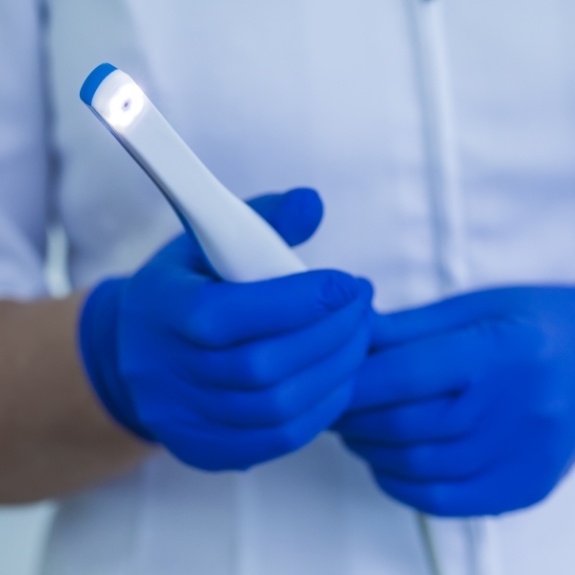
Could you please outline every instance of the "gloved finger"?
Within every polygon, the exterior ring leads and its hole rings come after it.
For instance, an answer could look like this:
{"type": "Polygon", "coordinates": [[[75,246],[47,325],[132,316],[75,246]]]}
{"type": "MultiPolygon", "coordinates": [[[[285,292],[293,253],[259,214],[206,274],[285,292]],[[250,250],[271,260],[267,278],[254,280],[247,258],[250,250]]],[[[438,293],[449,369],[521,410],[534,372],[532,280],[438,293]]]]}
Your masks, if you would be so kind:
{"type": "Polygon", "coordinates": [[[356,390],[349,412],[353,412],[380,407],[390,407],[402,404],[416,402],[450,394],[462,393],[469,386],[469,367],[462,359],[462,355],[469,357],[469,350],[473,348],[474,342],[473,333],[467,330],[453,334],[447,334],[387,349],[371,355],[358,374],[356,390]]]}
{"type": "MultiPolygon", "coordinates": [[[[407,343],[372,354],[358,375],[356,393],[349,411],[420,401],[443,395],[464,392],[475,382],[485,380],[484,375],[498,366],[513,362],[516,355],[524,354],[539,345],[536,337],[515,324],[502,321],[487,321],[472,325],[460,330],[440,334],[436,336],[407,343]]],[[[483,400],[488,402],[491,388],[485,387],[483,400]]]]}
{"type": "MultiPolygon", "coordinates": [[[[179,267],[155,269],[147,265],[138,274],[155,274],[151,282],[142,277],[142,283],[153,283],[154,289],[146,302],[146,316],[158,325],[183,338],[190,344],[213,349],[223,348],[301,328],[318,321],[341,308],[372,293],[372,288],[366,281],[335,270],[322,270],[307,272],[259,282],[239,283],[214,282],[204,277],[179,267]]],[[[129,293],[124,296],[122,303],[125,314],[137,323],[142,310],[137,305],[133,305],[129,293]]]]}
{"type": "Polygon", "coordinates": [[[170,291],[179,305],[169,305],[172,311],[171,322],[175,331],[197,346],[214,349],[223,348],[305,327],[326,318],[335,311],[358,302],[363,306],[372,299],[372,289],[368,282],[334,270],[319,270],[258,282],[238,284],[234,283],[210,283],[198,284],[197,280],[181,283],[170,291]]]}
{"type": "Polygon", "coordinates": [[[367,461],[379,473],[414,482],[429,482],[463,480],[483,473],[512,454],[512,442],[507,438],[503,442],[498,435],[500,429],[487,425],[474,432],[450,441],[426,443],[401,447],[385,445],[346,438],[345,442],[348,448],[367,461]]]}
{"type": "Polygon", "coordinates": [[[491,290],[479,291],[461,295],[421,307],[393,313],[383,314],[377,314],[374,322],[373,337],[373,347],[377,349],[388,346],[401,344],[416,339],[429,337],[439,333],[463,328],[472,323],[498,319],[507,316],[515,311],[518,301],[523,301],[517,297],[519,288],[501,288],[491,290]]]}
{"type": "Polygon", "coordinates": [[[347,413],[335,424],[334,429],[350,440],[379,443],[388,446],[406,446],[418,443],[451,440],[471,432],[478,424],[485,411],[482,402],[475,401],[473,391],[469,390],[465,393],[437,397],[426,401],[422,401],[385,408],[351,412],[347,413]]]}
{"type": "Polygon", "coordinates": [[[192,382],[207,385],[213,385],[226,388],[252,390],[275,385],[289,377],[322,361],[335,353],[361,329],[368,324],[367,317],[370,308],[371,290],[366,284],[360,287],[360,296],[343,308],[328,315],[321,320],[301,329],[220,350],[204,349],[189,345],[185,340],[174,341],[173,351],[175,360],[181,366],[180,370],[192,382]]]}
{"type": "Polygon", "coordinates": [[[298,450],[310,442],[333,423],[345,409],[351,397],[353,386],[352,382],[346,382],[310,410],[297,419],[277,428],[243,429],[224,427],[214,423],[206,423],[202,418],[195,422],[189,415],[189,410],[184,410],[180,413],[174,413],[171,420],[180,422],[180,428],[176,437],[170,439],[171,451],[184,462],[195,467],[210,471],[227,470],[231,469],[244,470],[256,464],[265,462],[298,450]],[[193,449],[196,445],[201,445],[201,449],[193,449]]]}
{"type": "Polygon", "coordinates": [[[247,203],[266,220],[283,238],[291,246],[297,245],[309,239],[317,229],[323,217],[323,206],[320,196],[315,190],[308,188],[297,188],[282,194],[269,194],[251,199],[247,203]]]}
{"type": "Polygon", "coordinates": [[[249,428],[278,426],[298,418],[347,381],[351,380],[364,360],[369,340],[367,324],[332,355],[309,368],[290,377],[277,386],[247,392],[204,386],[187,385],[181,388],[179,401],[191,406],[207,420],[229,426],[249,428]]]}
{"type": "Polygon", "coordinates": [[[536,459],[527,459],[521,456],[517,456],[489,469],[484,473],[466,479],[454,481],[439,481],[426,483],[414,482],[402,479],[380,472],[374,471],[377,483],[384,492],[407,505],[432,515],[447,517],[464,517],[494,515],[531,506],[545,498],[553,489],[562,476],[554,469],[549,475],[547,481],[543,482],[532,480],[541,476],[538,467],[547,464],[536,459]]]}

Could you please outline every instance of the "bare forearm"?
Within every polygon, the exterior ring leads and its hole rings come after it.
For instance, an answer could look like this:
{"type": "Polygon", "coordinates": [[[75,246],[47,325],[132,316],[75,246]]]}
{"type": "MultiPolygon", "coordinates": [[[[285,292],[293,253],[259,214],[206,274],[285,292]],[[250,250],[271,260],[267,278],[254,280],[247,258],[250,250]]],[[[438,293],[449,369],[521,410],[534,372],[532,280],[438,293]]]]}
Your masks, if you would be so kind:
{"type": "Polygon", "coordinates": [[[50,300],[28,303],[0,302],[0,503],[21,502],[50,497],[89,485],[127,469],[147,454],[149,449],[114,423],[104,411],[93,394],[83,372],[76,347],[76,325],[81,296],[76,295],[64,300],[50,300]]]}

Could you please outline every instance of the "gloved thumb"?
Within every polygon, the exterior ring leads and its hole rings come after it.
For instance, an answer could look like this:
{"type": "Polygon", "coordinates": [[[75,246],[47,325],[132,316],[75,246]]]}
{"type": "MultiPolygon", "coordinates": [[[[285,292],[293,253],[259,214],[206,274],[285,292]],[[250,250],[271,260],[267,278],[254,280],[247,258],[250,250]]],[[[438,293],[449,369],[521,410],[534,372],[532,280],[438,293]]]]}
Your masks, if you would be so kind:
{"type": "MultiPolygon", "coordinates": [[[[299,244],[311,237],[317,228],[322,218],[323,212],[323,205],[317,192],[308,188],[299,188],[283,193],[276,193],[259,196],[248,201],[247,204],[264,218],[284,239],[291,246],[299,244]]],[[[208,261],[194,233],[189,231],[177,237],[152,258],[151,262],[176,264],[191,268],[200,273],[214,277],[218,277],[208,261]]]]}
{"type": "Polygon", "coordinates": [[[266,220],[284,239],[291,246],[298,245],[311,237],[319,225],[323,215],[323,205],[318,193],[314,190],[309,188],[297,188],[284,193],[268,194],[251,199],[248,204],[266,220]]]}

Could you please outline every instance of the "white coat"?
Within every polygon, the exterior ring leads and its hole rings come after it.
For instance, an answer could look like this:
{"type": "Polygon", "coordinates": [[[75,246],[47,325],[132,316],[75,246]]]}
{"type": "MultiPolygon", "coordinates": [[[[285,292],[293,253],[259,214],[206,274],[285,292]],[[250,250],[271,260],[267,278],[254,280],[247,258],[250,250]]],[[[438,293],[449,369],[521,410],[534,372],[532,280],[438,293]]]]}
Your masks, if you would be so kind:
{"type": "MultiPolygon", "coordinates": [[[[164,0],[155,3],[136,0],[45,0],[0,1],[0,296],[30,298],[44,295],[45,234],[52,221],[62,225],[69,239],[69,272],[73,288],[87,287],[111,274],[131,272],[180,227],[160,195],[78,100],[78,90],[87,72],[107,60],[132,74],[208,166],[241,197],[303,185],[319,188],[326,205],[325,223],[300,254],[311,267],[336,267],[369,277],[377,287],[376,305],[383,310],[397,309],[476,287],[514,283],[575,282],[575,4],[570,0],[354,0],[164,0]]],[[[413,511],[379,493],[364,463],[350,455],[333,435],[326,434],[300,452],[241,474],[209,474],[186,468],[163,453],[126,476],[62,500],[47,549],[42,575],[381,575],[430,575],[413,511]]],[[[571,473],[546,501],[531,509],[491,519],[432,520],[432,532],[444,575],[568,575],[575,572],[575,480],[571,473]]]]}

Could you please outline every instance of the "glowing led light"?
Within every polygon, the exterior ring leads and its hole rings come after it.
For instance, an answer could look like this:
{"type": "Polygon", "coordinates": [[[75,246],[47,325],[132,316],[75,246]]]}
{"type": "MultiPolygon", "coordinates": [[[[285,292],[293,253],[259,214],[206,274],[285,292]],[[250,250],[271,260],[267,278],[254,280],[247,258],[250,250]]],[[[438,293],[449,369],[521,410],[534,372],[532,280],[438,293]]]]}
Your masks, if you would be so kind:
{"type": "Polygon", "coordinates": [[[120,86],[110,99],[107,108],[105,115],[105,119],[113,128],[125,128],[132,124],[142,111],[146,102],[146,98],[142,90],[135,83],[131,82],[120,86]]]}

